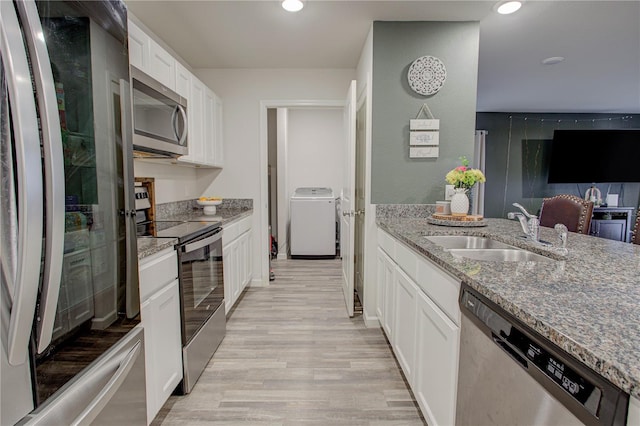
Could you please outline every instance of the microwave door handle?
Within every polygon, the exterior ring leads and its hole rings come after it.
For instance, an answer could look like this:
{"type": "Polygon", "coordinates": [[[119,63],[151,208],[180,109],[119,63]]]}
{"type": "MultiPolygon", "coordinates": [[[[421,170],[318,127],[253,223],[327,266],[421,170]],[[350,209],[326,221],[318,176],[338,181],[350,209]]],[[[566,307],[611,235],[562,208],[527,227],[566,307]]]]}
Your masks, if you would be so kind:
{"type": "Polygon", "coordinates": [[[33,264],[39,265],[42,252],[43,210],[43,197],[40,140],[36,109],[31,78],[25,47],[13,2],[0,1],[0,14],[2,21],[0,28],[0,46],[7,83],[8,97],[11,104],[11,117],[15,143],[15,170],[17,182],[18,227],[17,254],[15,281],[10,292],[11,304],[7,343],[7,357],[10,365],[21,365],[27,361],[28,350],[36,304],[41,269],[33,264]]]}
{"type": "Polygon", "coordinates": [[[43,31],[35,2],[18,2],[18,9],[21,16],[30,53],[42,128],[45,182],[45,215],[46,219],[44,269],[37,327],[37,352],[42,353],[48,346],[52,338],[61,281],[64,245],[65,197],[65,181],[61,131],[54,80],[46,44],[42,37],[38,37],[43,31]]]}
{"type": "Polygon", "coordinates": [[[128,79],[119,79],[122,143],[123,178],[125,190],[124,195],[126,248],[125,252],[126,260],[126,285],[125,289],[126,307],[126,314],[129,319],[134,317],[140,312],[140,303],[137,246],[136,231],[136,212],[135,207],[133,155],[132,151],[133,119],[131,89],[128,79]]]}
{"type": "Polygon", "coordinates": [[[180,140],[180,136],[178,132],[176,119],[177,121],[177,116],[179,109],[178,110],[178,105],[176,105],[172,112],[171,119],[172,126],[173,128],[173,132],[177,142],[178,141],[180,140]]]}
{"type": "MultiPolygon", "coordinates": [[[[186,141],[188,130],[187,119],[187,115],[185,110],[183,106],[178,104],[176,109],[180,112],[184,125],[183,131],[181,137],[180,137],[178,142],[180,146],[184,146],[186,141]]],[[[177,127],[177,123],[174,122],[174,128],[176,132],[176,137],[178,131],[177,127]]]]}

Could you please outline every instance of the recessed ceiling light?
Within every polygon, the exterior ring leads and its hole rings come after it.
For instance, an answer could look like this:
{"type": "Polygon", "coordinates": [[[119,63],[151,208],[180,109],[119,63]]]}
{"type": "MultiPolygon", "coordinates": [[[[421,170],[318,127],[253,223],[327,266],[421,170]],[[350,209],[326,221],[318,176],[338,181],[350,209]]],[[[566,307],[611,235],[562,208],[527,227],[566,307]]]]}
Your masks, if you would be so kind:
{"type": "Polygon", "coordinates": [[[520,9],[522,5],[523,4],[519,1],[504,1],[500,3],[498,3],[496,10],[497,12],[504,15],[513,13],[520,9]]]}
{"type": "Polygon", "coordinates": [[[551,65],[559,63],[565,60],[565,58],[563,57],[558,56],[554,57],[551,57],[543,59],[541,62],[544,65],[551,65]]]}
{"type": "Polygon", "coordinates": [[[283,0],[282,2],[282,6],[286,11],[293,12],[297,12],[301,10],[304,6],[303,1],[301,0],[283,0]]]}

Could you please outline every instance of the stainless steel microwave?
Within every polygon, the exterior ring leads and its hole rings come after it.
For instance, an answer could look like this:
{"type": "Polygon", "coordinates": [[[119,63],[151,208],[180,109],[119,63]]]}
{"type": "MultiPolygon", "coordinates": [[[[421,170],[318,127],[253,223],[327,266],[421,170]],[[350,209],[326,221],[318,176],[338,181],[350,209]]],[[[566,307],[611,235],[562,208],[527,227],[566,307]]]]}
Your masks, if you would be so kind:
{"type": "Polygon", "coordinates": [[[139,157],[177,157],[188,154],[187,119],[187,100],[183,97],[166,87],[135,67],[131,67],[132,85],[133,119],[133,147],[139,157]]]}

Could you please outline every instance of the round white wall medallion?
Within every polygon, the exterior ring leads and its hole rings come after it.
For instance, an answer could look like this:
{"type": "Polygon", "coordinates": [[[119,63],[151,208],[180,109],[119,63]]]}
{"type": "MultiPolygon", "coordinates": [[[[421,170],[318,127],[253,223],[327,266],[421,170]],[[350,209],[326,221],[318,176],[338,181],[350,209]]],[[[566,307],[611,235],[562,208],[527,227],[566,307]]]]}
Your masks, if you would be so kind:
{"type": "Polygon", "coordinates": [[[409,68],[407,77],[409,85],[416,93],[423,95],[432,95],[438,92],[443,86],[447,76],[445,65],[440,59],[432,56],[422,56],[414,61],[409,68]]]}

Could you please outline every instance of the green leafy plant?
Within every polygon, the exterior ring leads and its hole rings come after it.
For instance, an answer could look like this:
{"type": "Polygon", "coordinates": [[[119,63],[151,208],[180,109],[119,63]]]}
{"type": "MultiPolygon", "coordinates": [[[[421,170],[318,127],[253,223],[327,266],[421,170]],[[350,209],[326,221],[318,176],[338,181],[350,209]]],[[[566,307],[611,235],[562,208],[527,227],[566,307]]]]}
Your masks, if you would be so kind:
{"type": "Polygon", "coordinates": [[[448,183],[454,185],[455,188],[460,188],[469,189],[479,182],[481,183],[486,181],[484,174],[478,169],[473,169],[469,167],[469,162],[465,156],[460,157],[461,165],[455,168],[446,174],[445,179],[448,183]]]}

